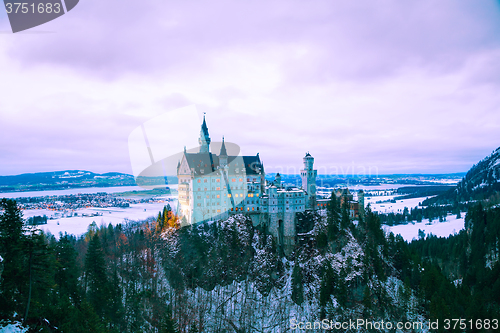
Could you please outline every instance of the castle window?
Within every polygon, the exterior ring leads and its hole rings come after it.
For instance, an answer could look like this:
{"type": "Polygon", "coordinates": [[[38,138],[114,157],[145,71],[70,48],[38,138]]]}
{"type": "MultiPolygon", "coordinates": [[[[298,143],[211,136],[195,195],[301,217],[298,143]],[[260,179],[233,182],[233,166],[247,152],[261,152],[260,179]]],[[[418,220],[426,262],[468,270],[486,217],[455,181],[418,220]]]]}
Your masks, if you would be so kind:
{"type": "Polygon", "coordinates": [[[201,179],[198,179],[198,183],[202,182],[201,181],[201,179]]]}
{"type": "Polygon", "coordinates": [[[257,193],[256,196],[259,197],[259,193],[257,193]]]}
{"type": "Polygon", "coordinates": [[[220,179],[215,180],[218,182],[220,182],[220,179]]]}
{"type": "Polygon", "coordinates": [[[207,188],[204,188],[204,191],[207,191],[207,188]]]}
{"type": "Polygon", "coordinates": [[[254,207],[252,207],[252,211],[254,211],[254,207]]]}
{"type": "Polygon", "coordinates": [[[233,211],[233,208],[231,208],[231,211],[233,211]]]}
{"type": "Polygon", "coordinates": [[[201,196],[197,196],[197,199],[201,199],[201,196]]]}
{"type": "Polygon", "coordinates": [[[259,209],[259,207],[257,207],[257,212],[259,209]]]}
{"type": "Polygon", "coordinates": [[[236,182],[236,179],[234,178],[232,178],[232,182],[236,182]]]}
{"type": "Polygon", "coordinates": [[[199,207],[202,205],[199,203],[196,205],[199,207]]]}
{"type": "Polygon", "coordinates": [[[205,184],[207,181],[207,179],[204,179],[205,184]]]}
{"type": "Polygon", "coordinates": [[[250,209],[250,207],[247,207],[247,211],[251,210],[250,209]]]}
{"type": "Polygon", "coordinates": [[[217,202],[217,205],[220,205],[220,202],[217,202]]]}
{"type": "Polygon", "coordinates": [[[221,195],[217,194],[217,198],[220,198],[220,196],[221,195]]]}
{"type": "Polygon", "coordinates": [[[232,195],[230,194],[226,195],[230,198],[232,195]]]}
{"type": "Polygon", "coordinates": [[[241,178],[239,178],[239,181],[242,182],[244,180],[241,178]]]}
{"type": "Polygon", "coordinates": [[[217,187],[216,190],[219,191],[220,189],[220,187],[217,187]]]}
{"type": "Polygon", "coordinates": [[[219,209],[217,209],[217,213],[220,213],[222,211],[219,209]]]}

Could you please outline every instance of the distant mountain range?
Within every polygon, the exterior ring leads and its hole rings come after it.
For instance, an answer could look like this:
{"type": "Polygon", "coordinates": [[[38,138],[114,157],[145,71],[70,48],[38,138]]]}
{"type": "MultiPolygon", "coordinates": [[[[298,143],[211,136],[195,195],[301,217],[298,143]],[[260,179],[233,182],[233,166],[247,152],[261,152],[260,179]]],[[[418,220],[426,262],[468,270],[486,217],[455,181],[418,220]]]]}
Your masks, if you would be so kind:
{"type": "Polygon", "coordinates": [[[56,190],[72,188],[89,187],[131,186],[136,184],[133,176],[128,174],[112,172],[101,174],[80,170],[68,170],[62,171],[35,173],[31,173],[9,176],[0,176],[0,192],[25,191],[52,190],[56,190]]]}
{"type": "Polygon", "coordinates": [[[490,155],[482,160],[471,168],[460,182],[452,189],[434,198],[427,200],[422,204],[443,204],[453,202],[463,202],[479,200],[488,200],[494,203],[500,203],[500,146],[490,155]]]}

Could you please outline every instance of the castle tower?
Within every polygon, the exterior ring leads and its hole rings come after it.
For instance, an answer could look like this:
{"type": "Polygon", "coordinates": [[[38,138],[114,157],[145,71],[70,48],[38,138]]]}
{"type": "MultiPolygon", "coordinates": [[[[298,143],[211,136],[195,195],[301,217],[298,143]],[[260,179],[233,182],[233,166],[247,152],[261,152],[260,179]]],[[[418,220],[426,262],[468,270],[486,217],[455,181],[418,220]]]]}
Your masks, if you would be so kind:
{"type": "Polygon", "coordinates": [[[224,167],[227,166],[228,158],[228,157],[225,145],[224,138],[223,136],[223,139],[222,144],[219,156],[219,159],[220,167],[224,167]]]}
{"type": "Polygon", "coordinates": [[[204,115],[203,122],[203,123],[201,127],[199,142],[200,148],[200,153],[206,153],[210,152],[210,144],[211,140],[209,136],[207,124],[206,126],[205,116],[204,115]]]}
{"type": "Polygon", "coordinates": [[[276,185],[277,188],[281,188],[281,176],[278,172],[275,177],[275,181],[276,185]]]}
{"type": "Polygon", "coordinates": [[[302,187],[307,193],[307,200],[306,209],[313,210],[316,208],[316,184],[317,170],[313,170],[314,159],[308,152],[303,159],[304,163],[304,168],[301,172],[302,183],[302,187]]]}

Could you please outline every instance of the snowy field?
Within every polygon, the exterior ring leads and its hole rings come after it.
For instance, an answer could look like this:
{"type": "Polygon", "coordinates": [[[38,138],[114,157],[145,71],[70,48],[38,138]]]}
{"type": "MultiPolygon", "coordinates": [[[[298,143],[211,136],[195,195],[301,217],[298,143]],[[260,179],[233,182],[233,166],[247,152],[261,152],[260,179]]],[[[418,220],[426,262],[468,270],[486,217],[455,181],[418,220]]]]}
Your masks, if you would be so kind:
{"type": "MultiPolygon", "coordinates": [[[[418,231],[419,229],[424,231],[426,235],[431,233],[436,236],[441,237],[447,237],[458,232],[464,228],[464,219],[465,213],[462,211],[462,218],[456,220],[456,215],[449,215],[446,217],[446,221],[440,223],[437,218],[431,225],[426,224],[430,221],[426,220],[419,222],[414,221],[406,225],[388,226],[384,225],[383,227],[385,231],[401,235],[405,240],[410,241],[413,239],[418,239],[418,231]]],[[[416,207],[428,197],[413,198],[402,200],[397,200],[395,204],[389,202],[376,204],[375,201],[389,200],[394,198],[394,196],[375,196],[365,200],[365,205],[370,204],[372,210],[381,213],[402,213],[406,206],[410,212],[411,209],[416,207]]]]}
{"type": "Polygon", "coordinates": [[[425,232],[426,237],[430,234],[440,237],[447,237],[457,233],[464,228],[464,219],[465,213],[462,213],[462,218],[458,219],[457,220],[456,215],[448,215],[445,222],[440,222],[437,220],[433,221],[431,225],[428,225],[428,220],[424,220],[418,223],[415,221],[406,225],[399,225],[390,227],[383,224],[383,228],[387,233],[392,232],[395,234],[400,234],[406,241],[410,241],[413,239],[418,239],[418,233],[419,229],[425,232]]]}
{"type": "Polygon", "coordinates": [[[163,207],[169,204],[175,212],[176,206],[176,201],[165,202],[132,204],[127,208],[119,208],[115,207],[103,208],[89,208],[77,210],[78,216],[64,217],[60,217],[61,212],[50,211],[45,209],[35,210],[24,210],[22,215],[26,218],[37,215],[40,216],[47,215],[49,218],[54,216],[54,219],[49,219],[45,225],[40,225],[40,228],[46,232],[50,232],[58,238],[60,232],[71,234],[78,236],[87,232],[89,226],[92,222],[96,222],[97,226],[110,224],[115,225],[129,221],[143,220],[152,216],[157,217],[159,212],[163,210],[163,207]],[[89,216],[98,213],[100,216],[89,216]],[[81,216],[84,214],[88,216],[81,216]]]}
{"type": "Polygon", "coordinates": [[[420,185],[408,184],[382,184],[380,185],[357,185],[347,186],[349,190],[357,191],[361,190],[366,191],[378,191],[393,190],[398,189],[402,187],[407,187],[418,186],[420,185]]]}
{"type": "Polygon", "coordinates": [[[372,211],[376,211],[380,213],[392,213],[390,212],[398,213],[402,213],[405,207],[408,207],[408,210],[417,206],[422,202],[429,197],[411,198],[412,199],[397,200],[396,203],[386,202],[377,204],[376,201],[382,201],[391,200],[396,196],[375,196],[365,200],[365,205],[370,204],[372,211]]]}

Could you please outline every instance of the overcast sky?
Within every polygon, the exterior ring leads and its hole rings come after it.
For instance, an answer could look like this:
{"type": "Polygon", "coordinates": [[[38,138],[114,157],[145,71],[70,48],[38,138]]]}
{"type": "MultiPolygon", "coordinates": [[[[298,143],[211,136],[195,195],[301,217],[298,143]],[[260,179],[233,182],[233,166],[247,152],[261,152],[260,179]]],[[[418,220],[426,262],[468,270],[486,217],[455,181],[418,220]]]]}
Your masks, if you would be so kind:
{"type": "MultiPolygon", "coordinates": [[[[464,172],[500,145],[500,5],[498,1],[423,0],[409,1],[375,0],[341,1],[260,1],[82,0],[72,11],[53,21],[22,33],[12,34],[5,11],[0,9],[0,175],[73,169],[101,172],[115,171],[132,173],[128,144],[129,134],[146,121],[178,108],[194,105],[200,113],[205,111],[211,139],[219,142],[223,138],[240,146],[243,154],[254,155],[258,152],[268,172],[280,170],[298,171],[307,150],[315,157],[315,166],[323,173],[441,173],[464,172]]],[[[178,129],[185,125],[180,121],[172,126],[178,129]]]]}

